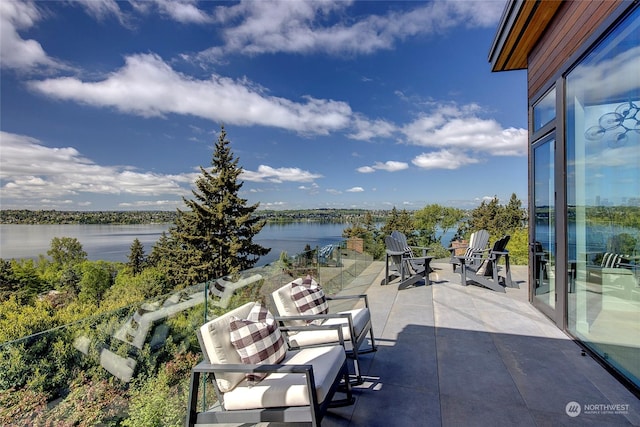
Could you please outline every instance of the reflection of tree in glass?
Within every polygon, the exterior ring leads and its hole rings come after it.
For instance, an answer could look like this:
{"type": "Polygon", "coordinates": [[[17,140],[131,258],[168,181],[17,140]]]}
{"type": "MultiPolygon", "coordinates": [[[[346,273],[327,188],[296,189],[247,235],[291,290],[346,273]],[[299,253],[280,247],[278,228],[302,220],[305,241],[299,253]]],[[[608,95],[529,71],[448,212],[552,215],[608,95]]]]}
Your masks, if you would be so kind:
{"type": "Polygon", "coordinates": [[[608,145],[612,147],[620,146],[626,143],[628,139],[628,133],[634,131],[640,134],[640,109],[634,102],[630,101],[618,106],[614,112],[607,113],[601,116],[597,126],[593,126],[587,129],[585,133],[585,138],[593,141],[602,140],[608,145]]]}
{"type": "Polygon", "coordinates": [[[611,237],[608,243],[608,250],[612,252],[624,255],[630,255],[634,253],[636,247],[637,241],[631,234],[627,233],[621,233],[611,237]]]}

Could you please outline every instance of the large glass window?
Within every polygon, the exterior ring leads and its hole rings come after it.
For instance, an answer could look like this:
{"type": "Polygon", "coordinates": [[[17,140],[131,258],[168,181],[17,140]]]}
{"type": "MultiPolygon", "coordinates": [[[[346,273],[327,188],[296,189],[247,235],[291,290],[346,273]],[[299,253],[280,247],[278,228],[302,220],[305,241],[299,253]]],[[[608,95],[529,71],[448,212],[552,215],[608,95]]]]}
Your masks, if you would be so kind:
{"type": "Polygon", "coordinates": [[[533,118],[534,132],[539,130],[548,123],[555,119],[556,115],[556,89],[554,88],[543,96],[541,100],[536,103],[533,108],[533,118]]]}
{"type": "Polygon", "coordinates": [[[633,12],[566,76],[567,206],[568,233],[567,246],[569,279],[568,308],[568,330],[585,343],[638,386],[640,386],[640,71],[640,7],[633,12]]]}

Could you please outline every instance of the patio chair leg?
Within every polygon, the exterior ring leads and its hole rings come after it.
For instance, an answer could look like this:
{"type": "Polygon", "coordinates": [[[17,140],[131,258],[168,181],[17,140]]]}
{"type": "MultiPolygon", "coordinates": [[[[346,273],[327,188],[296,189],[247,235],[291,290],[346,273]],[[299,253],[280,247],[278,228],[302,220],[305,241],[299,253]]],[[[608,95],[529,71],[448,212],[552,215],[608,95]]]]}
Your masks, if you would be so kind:
{"type": "Polygon", "coordinates": [[[354,375],[350,380],[351,385],[361,385],[364,381],[362,377],[360,372],[359,361],[357,355],[358,354],[354,354],[353,365],[354,363],[354,375]]]}
{"type": "Polygon", "coordinates": [[[343,381],[339,384],[338,390],[347,394],[346,399],[335,400],[331,401],[328,405],[330,407],[339,407],[351,405],[355,402],[355,398],[352,393],[352,389],[347,366],[345,363],[344,377],[343,381]]]}
{"type": "Polygon", "coordinates": [[[377,347],[375,343],[375,340],[372,327],[370,330],[371,346],[370,350],[367,350],[367,352],[372,352],[377,351],[377,347]]]}

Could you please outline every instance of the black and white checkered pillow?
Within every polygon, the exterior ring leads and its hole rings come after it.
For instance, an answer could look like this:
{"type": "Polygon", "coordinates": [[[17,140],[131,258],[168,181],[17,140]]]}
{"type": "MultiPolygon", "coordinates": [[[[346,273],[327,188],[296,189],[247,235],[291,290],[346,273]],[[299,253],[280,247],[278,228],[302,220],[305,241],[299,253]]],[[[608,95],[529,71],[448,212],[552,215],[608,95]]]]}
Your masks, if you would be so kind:
{"type": "MultiPolygon", "coordinates": [[[[329,307],[324,293],[322,289],[319,285],[312,285],[308,287],[303,284],[301,285],[294,282],[291,288],[291,297],[298,311],[302,315],[308,315],[327,314],[329,307]]],[[[310,321],[307,323],[322,323],[322,320],[317,320],[315,321],[310,321]]]]}
{"type": "Polygon", "coordinates": [[[311,275],[307,275],[302,281],[302,285],[303,285],[308,288],[313,286],[317,286],[317,283],[314,281],[312,276],[311,275]]]}
{"type": "MultiPolygon", "coordinates": [[[[247,319],[240,319],[236,317],[232,317],[230,323],[230,332],[231,342],[240,356],[243,363],[250,364],[277,364],[283,360],[286,354],[286,347],[284,339],[276,324],[273,316],[265,307],[257,302],[247,317],[247,319]]],[[[246,374],[247,381],[254,383],[266,378],[267,374],[254,374],[246,374]]]]}

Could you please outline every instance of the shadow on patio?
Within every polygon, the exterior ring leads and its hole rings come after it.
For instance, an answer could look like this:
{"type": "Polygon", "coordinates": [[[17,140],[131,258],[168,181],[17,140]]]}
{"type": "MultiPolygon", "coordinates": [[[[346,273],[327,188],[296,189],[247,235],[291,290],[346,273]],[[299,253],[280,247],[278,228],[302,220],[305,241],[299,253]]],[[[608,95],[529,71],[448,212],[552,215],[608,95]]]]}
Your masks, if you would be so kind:
{"type": "MultiPolygon", "coordinates": [[[[344,408],[330,409],[323,421],[323,426],[526,426],[586,425],[601,426],[640,425],[640,401],[593,359],[583,355],[580,347],[527,302],[527,266],[515,266],[511,272],[520,289],[507,289],[504,295],[478,286],[460,286],[460,275],[451,272],[451,266],[446,263],[434,263],[435,271],[431,276],[432,284],[399,290],[397,285],[380,286],[382,271],[367,289],[356,289],[368,293],[372,314],[374,331],[380,345],[377,352],[361,356],[361,367],[367,381],[355,389],[356,405],[344,408]],[[580,404],[581,413],[576,415],[576,404],[580,404]]],[[[370,267],[384,269],[378,262],[370,267]]],[[[354,289],[346,289],[343,293],[354,293],[354,289]]]]}

